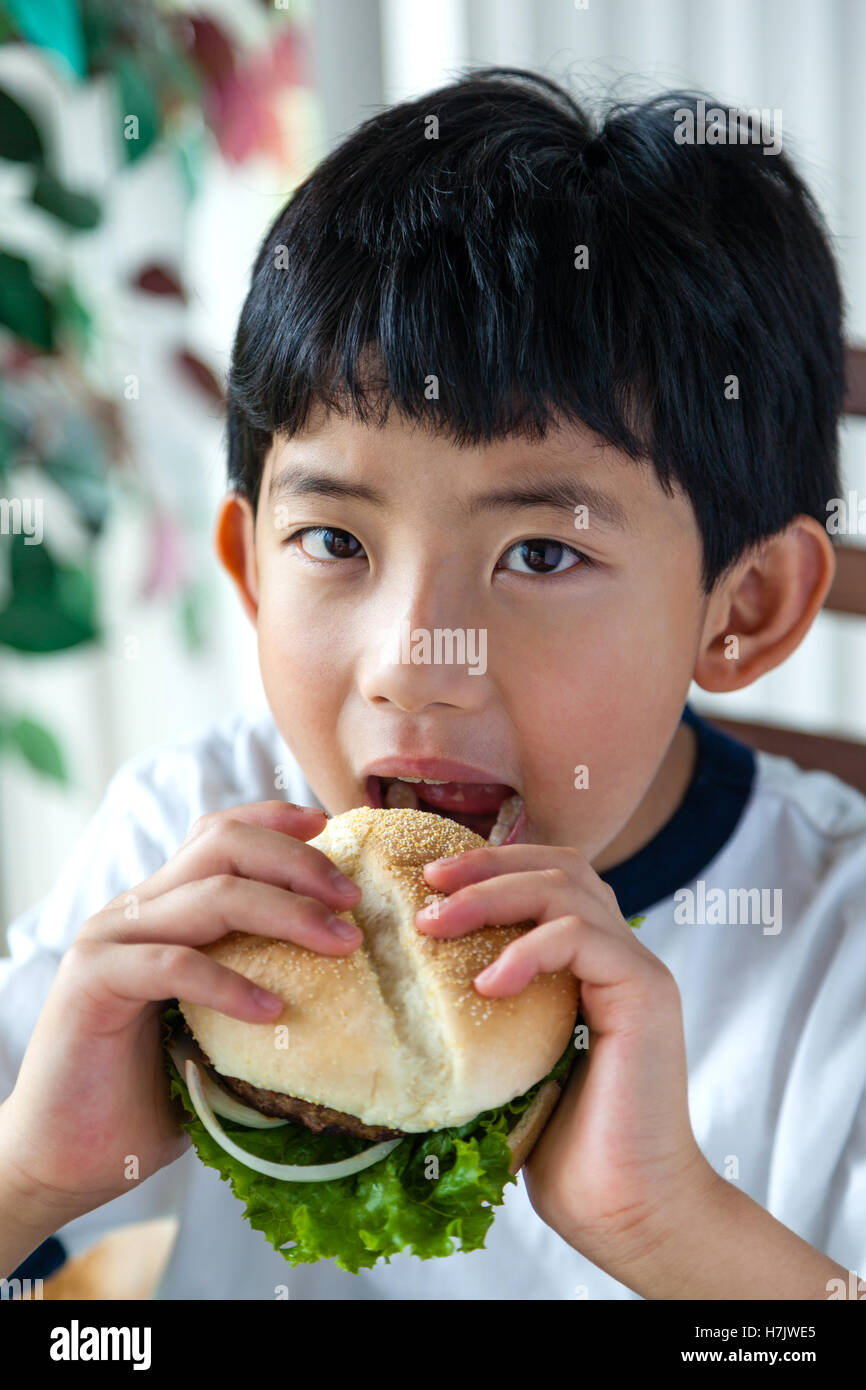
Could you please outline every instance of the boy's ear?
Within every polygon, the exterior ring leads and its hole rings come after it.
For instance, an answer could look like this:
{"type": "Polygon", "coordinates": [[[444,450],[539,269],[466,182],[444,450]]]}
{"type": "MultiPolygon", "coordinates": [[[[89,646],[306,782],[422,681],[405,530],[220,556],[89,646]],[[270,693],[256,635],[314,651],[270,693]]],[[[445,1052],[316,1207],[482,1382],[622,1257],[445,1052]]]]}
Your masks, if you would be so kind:
{"type": "Polygon", "coordinates": [[[826,530],[817,519],[805,515],[796,517],[785,529],[765,541],[721,578],[709,598],[694,674],[695,682],[707,691],[721,692],[743,688],[784,661],[801,642],[812,623],[832,583],[836,566],[835,554],[826,530]]]}
{"type": "Polygon", "coordinates": [[[233,581],[240,597],[243,607],[254,626],[257,621],[258,597],[258,582],[255,546],[255,519],[251,503],[245,496],[231,492],[222,500],[217,517],[214,534],[214,544],[219,560],[233,581]]]}

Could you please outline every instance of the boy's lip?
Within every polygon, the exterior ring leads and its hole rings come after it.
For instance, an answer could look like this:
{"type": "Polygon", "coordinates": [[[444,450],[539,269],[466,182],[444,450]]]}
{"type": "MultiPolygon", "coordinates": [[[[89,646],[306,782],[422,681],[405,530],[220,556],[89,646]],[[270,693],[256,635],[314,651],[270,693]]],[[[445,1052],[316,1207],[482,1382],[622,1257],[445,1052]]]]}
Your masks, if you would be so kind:
{"type": "Polygon", "coordinates": [[[392,777],[424,777],[446,781],[486,783],[508,785],[515,791],[519,790],[513,784],[505,782],[500,773],[449,758],[429,757],[403,757],[391,756],[368,764],[360,774],[364,782],[369,776],[392,777]]]}

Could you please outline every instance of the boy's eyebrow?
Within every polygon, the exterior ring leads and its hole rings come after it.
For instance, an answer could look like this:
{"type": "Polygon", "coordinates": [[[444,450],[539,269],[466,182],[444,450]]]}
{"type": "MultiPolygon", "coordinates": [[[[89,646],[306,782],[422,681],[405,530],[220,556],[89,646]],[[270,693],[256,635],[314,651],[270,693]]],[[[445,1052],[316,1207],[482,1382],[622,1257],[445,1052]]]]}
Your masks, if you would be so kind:
{"type": "MultiPolygon", "coordinates": [[[[621,529],[631,529],[624,509],[618,500],[602,490],[571,476],[560,477],[550,476],[481,494],[469,499],[463,510],[471,517],[485,512],[530,507],[564,510],[573,515],[578,507],[585,506],[592,520],[621,529]]],[[[284,498],[312,495],[368,502],[374,506],[385,507],[388,500],[386,494],[367,483],[345,481],[295,465],[286,465],[272,476],[268,494],[269,504],[284,498]]]]}

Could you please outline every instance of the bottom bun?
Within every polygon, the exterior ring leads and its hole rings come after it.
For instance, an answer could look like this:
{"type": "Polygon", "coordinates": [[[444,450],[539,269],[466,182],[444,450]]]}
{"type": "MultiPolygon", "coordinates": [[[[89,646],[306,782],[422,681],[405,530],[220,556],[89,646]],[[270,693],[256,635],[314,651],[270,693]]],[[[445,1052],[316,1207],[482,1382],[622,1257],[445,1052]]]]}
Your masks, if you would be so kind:
{"type": "Polygon", "coordinates": [[[563,1088],[559,1082],[551,1079],[542,1086],[537,1096],[528,1109],[508,1135],[507,1142],[512,1154],[512,1160],[509,1171],[515,1176],[528,1158],[554,1110],[559,1100],[563,1088]]]}

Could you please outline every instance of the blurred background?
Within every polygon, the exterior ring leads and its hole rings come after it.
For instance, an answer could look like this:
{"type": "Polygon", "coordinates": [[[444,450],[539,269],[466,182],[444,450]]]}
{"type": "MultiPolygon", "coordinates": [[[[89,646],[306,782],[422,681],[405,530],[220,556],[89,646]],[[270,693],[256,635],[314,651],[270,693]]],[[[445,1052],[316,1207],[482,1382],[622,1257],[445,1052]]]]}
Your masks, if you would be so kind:
{"type": "MultiPolygon", "coordinates": [[[[539,69],[590,103],[645,96],[665,87],[699,87],[723,105],[781,109],[785,145],[824,210],[843,275],[850,343],[866,343],[866,110],[862,98],[866,33],[864,0],[728,0],[717,6],[674,0],[235,0],[195,5],[137,0],[0,0],[0,928],[48,892],[121,762],[152,745],[174,741],[263,697],[253,633],[212,553],[211,530],[224,483],[223,389],[233,333],[260,236],[296,185],[341,137],[382,105],[429,90],[470,65],[503,63],[539,69]],[[43,541],[31,546],[13,525],[12,499],[41,503],[43,541]]],[[[697,709],[866,739],[866,624],[843,614],[822,614],[805,644],[783,669],[722,701],[694,692],[697,709]]],[[[842,436],[845,485],[866,499],[866,421],[846,421],[842,436]]]]}

